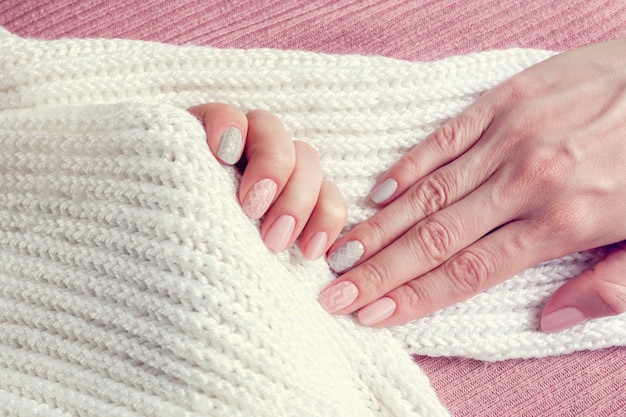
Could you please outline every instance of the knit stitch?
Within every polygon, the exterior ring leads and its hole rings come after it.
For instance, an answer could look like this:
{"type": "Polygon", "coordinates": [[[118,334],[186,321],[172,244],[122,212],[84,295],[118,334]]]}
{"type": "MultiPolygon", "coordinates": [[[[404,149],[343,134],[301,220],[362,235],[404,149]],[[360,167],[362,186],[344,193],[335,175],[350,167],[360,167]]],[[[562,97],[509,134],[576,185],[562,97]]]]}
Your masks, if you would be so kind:
{"type": "Polygon", "coordinates": [[[468,301],[403,326],[381,331],[358,325],[352,318],[327,315],[316,300],[319,290],[334,277],[324,260],[309,262],[295,248],[277,255],[266,249],[259,235],[257,222],[247,219],[236,198],[238,173],[219,164],[208,150],[201,125],[183,109],[207,101],[224,101],[246,110],[261,108],[276,112],[294,137],[311,143],[319,152],[326,177],[337,184],[345,196],[350,215],[347,230],[377,210],[364,198],[382,172],[441,122],[459,112],[485,90],[552,53],[532,50],[495,51],[428,63],[412,63],[373,57],[320,55],[306,52],[262,50],[220,50],[120,40],[27,41],[0,31],[0,315],[0,415],[91,416],[281,416],[421,416],[446,414],[425,377],[406,354],[457,355],[487,359],[540,356],[626,343],[625,319],[621,316],[599,320],[550,336],[537,331],[540,306],[561,283],[598,261],[599,251],[577,254],[535,267],[468,301]]]}

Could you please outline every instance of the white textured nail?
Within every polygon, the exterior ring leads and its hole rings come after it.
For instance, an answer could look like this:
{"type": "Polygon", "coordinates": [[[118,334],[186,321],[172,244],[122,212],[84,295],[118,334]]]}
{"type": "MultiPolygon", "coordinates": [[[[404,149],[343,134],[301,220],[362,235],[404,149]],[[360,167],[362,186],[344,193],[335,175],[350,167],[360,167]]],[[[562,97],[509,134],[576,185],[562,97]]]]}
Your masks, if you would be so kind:
{"type": "Polygon", "coordinates": [[[243,145],[242,135],[239,129],[231,126],[227,128],[221,137],[217,153],[217,156],[224,162],[231,165],[235,164],[238,161],[242,151],[242,143],[243,145]]]}
{"type": "Polygon", "coordinates": [[[382,183],[371,192],[370,197],[374,203],[379,204],[391,197],[398,187],[398,183],[393,179],[389,178],[382,183]]]}
{"type": "Polygon", "coordinates": [[[267,179],[262,179],[255,183],[248,192],[242,204],[244,213],[249,217],[253,219],[260,219],[266,211],[268,209],[274,198],[277,190],[277,185],[273,180],[265,178],[267,179]]]}
{"type": "Polygon", "coordinates": [[[323,308],[330,313],[333,313],[342,309],[350,305],[358,297],[359,291],[355,284],[349,281],[343,281],[327,288],[320,294],[319,301],[323,308]]]}
{"type": "Polygon", "coordinates": [[[355,240],[347,242],[331,253],[328,257],[328,263],[335,272],[341,272],[347,269],[356,263],[360,259],[364,252],[364,248],[360,241],[355,240]]]}

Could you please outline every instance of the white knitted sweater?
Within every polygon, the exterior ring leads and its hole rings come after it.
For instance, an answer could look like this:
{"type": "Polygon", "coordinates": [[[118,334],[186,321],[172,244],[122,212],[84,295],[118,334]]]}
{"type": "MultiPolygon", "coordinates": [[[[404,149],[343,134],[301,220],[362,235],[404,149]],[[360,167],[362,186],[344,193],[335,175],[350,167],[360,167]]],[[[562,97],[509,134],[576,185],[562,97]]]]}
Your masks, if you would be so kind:
{"type": "Polygon", "coordinates": [[[220,50],[119,40],[78,40],[38,41],[21,39],[0,29],[0,416],[422,416],[447,414],[409,354],[458,355],[489,360],[549,355],[626,343],[626,317],[600,319],[561,333],[547,335],[537,331],[541,305],[562,282],[597,261],[599,253],[578,254],[538,266],[466,302],[401,327],[379,330],[363,327],[350,318],[326,315],[316,300],[320,289],[334,277],[323,260],[309,262],[295,249],[277,255],[266,249],[259,236],[258,223],[246,219],[236,199],[238,176],[234,170],[219,165],[208,150],[200,124],[183,109],[207,101],[225,101],[246,110],[260,107],[277,113],[295,138],[312,143],[319,151],[326,176],[340,187],[348,203],[350,227],[376,211],[365,197],[379,174],[444,120],[459,112],[483,91],[551,53],[531,50],[494,51],[429,63],[409,63],[389,59],[264,50],[220,50]]]}

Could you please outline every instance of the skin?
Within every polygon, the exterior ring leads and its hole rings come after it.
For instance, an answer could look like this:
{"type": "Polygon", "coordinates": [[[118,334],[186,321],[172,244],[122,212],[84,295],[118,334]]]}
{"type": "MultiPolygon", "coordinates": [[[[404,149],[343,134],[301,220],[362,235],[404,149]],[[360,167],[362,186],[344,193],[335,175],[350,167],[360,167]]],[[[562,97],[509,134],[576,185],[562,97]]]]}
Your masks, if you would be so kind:
{"type": "Polygon", "coordinates": [[[274,198],[267,210],[261,226],[261,237],[265,240],[272,226],[281,215],[291,215],[296,222],[293,232],[280,251],[290,248],[298,239],[298,245],[306,258],[313,259],[318,258],[325,253],[338,236],[346,220],[347,214],[344,200],[340,192],[334,184],[323,179],[318,154],[312,146],[300,141],[292,140],[281,121],[271,113],[259,110],[250,112],[246,114],[229,105],[221,103],[207,103],[187,109],[204,125],[207,137],[207,144],[217,159],[219,146],[222,134],[228,127],[234,127],[242,133],[243,144],[239,160],[243,170],[239,191],[239,199],[242,204],[253,185],[262,179],[271,178],[277,185],[277,190],[274,198]],[[320,250],[309,250],[312,238],[320,232],[326,233],[328,239],[320,250]]]}
{"type": "MultiPolygon", "coordinates": [[[[445,123],[408,153],[380,178],[378,185],[392,177],[398,184],[398,190],[384,202],[381,211],[346,234],[330,249],[331,253],[346,242],[358,239],[366,250],[357,264],[328,286],[350,280],[358,289],[358,297],[335,314],[361,313],[380,298],[396,305],[389,316],[369,325],[386,326],[404,323],[466,299],[536,264],[574,252],[612,244],[610,255],[593,269],[573,278],[556,291],[544,307],[542,318],[565,307],[573,308],[582,315],[578,321],[622,313],[626,310],[626,251],[621,243],[626,237],[626,40],[621,39],[565,52],[531,67],[484,94],[461,114],[445,123]]],[[[548,325],[547,319],[542,322],[547,331],[561,330],[548,325]]]]}

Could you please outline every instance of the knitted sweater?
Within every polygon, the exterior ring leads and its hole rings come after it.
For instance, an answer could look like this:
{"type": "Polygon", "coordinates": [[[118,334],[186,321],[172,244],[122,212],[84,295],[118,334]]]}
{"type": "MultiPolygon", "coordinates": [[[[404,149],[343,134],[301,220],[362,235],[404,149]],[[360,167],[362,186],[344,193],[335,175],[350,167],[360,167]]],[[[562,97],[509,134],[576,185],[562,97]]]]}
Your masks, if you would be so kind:
{"type": "Polygon", "coordinates": [[[423,64],[374,57],[322,55],[304,52],[265,50],[220,50],[120,40],[77,40],[37,41],[18,38],[0,30],[0,416],[414,416],[447,415],[422,372],[412,362],[409,354],[458,355],[488,360],[549,355],[626,343],[626,318],[620,316],[598,320],[553,335],[538,332],[538,318],[543,302],[561,283],[590,266],[602,255],[599,251],[580,253],[537,266],[463,303],[394,329],[373,329],[359,325],[353,318],[328,316],[316,301],[321,288],[334,277],[324,260],[307,261],[296,248],[276,255],[263,246],[257,223],[245,217],[236,198],[238,175],[235,169],[221,166],[210,154],[201,125],[183,109],[207,101],[228,102],[244,110],[263,108],[277,113],[293,136],[313,144],[319,152],[326,177],[339,185],[349,209],[348,229],[376,211],[365,197],[378,175],[444,120],[458,113],[483,91],[524,68],[549,56],[550,52],[530,50],[493,51],[423,64]]]}

